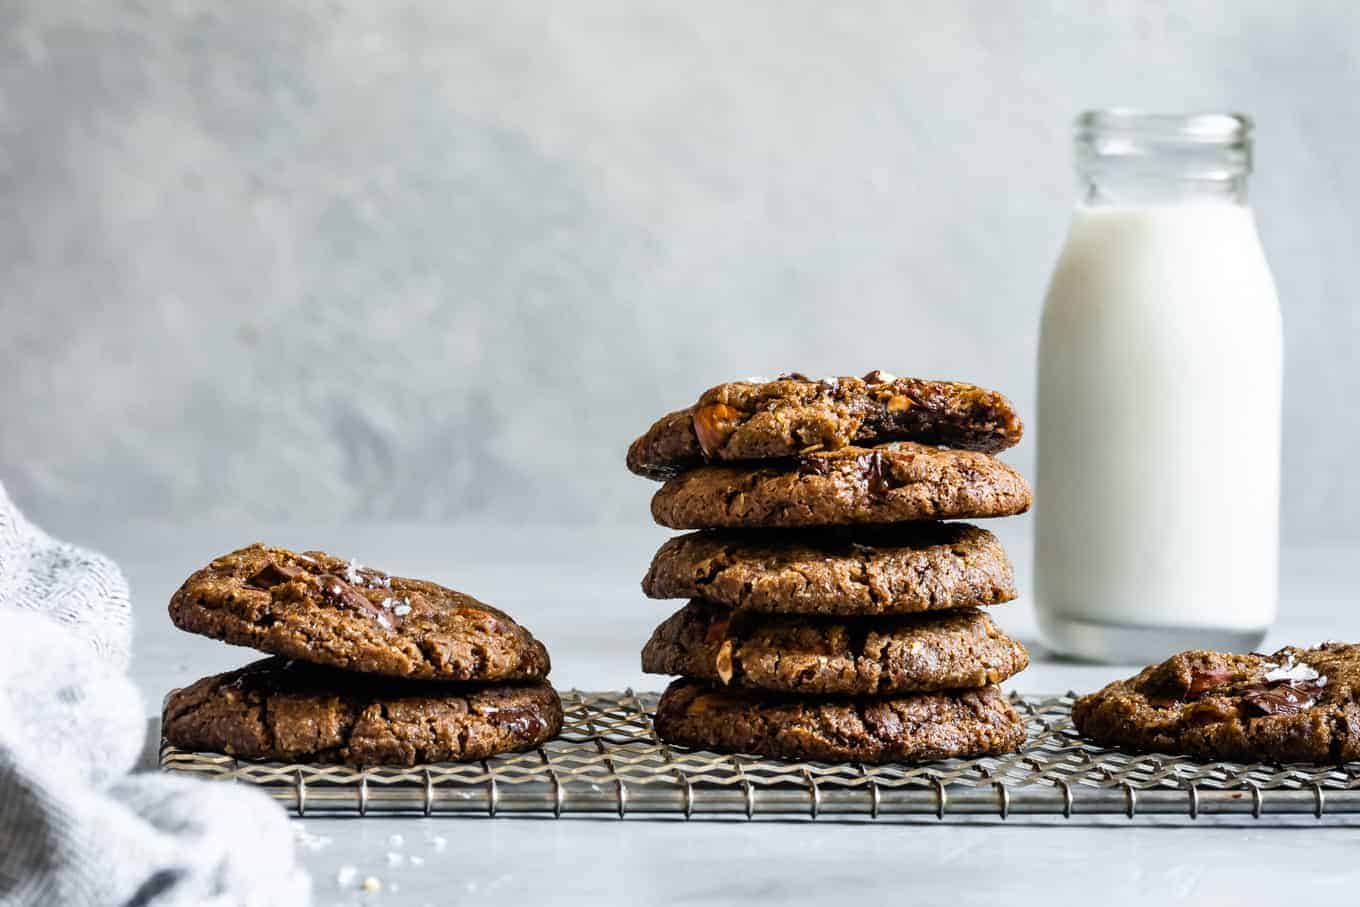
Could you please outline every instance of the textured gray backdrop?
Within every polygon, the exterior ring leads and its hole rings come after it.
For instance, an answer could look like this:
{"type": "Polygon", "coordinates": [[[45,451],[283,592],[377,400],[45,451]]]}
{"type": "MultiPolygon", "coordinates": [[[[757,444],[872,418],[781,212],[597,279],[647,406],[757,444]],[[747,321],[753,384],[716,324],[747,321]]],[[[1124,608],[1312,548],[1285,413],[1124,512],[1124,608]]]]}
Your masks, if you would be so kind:
{"type": "MultiPolygon", "coordinates": [[[[652,418],[723,378],[780,372],[861,373],[870,369],[967,379],[1004,389],[1031,416],[1040,300],[1073,200],[1067,124],[1088,105],[1244,109],[1259,118],[1259,172],[1252,191],[1283,299],[1287,338],[1285,528],[1289,539],[1360,534],[1360,485],[1350,459],[1360,443],[1355,282],[1360,16],[1356,4],[1252,2],[1003,3],[453,2],[6,0],[0,7],[0,477],[37,518],[65,527],[92,518],[645,522],[649,485],[622,470],[623,448],[652,418]]],[[[1032,473],[1032,442],[1010,456],[1032,473]]]]}

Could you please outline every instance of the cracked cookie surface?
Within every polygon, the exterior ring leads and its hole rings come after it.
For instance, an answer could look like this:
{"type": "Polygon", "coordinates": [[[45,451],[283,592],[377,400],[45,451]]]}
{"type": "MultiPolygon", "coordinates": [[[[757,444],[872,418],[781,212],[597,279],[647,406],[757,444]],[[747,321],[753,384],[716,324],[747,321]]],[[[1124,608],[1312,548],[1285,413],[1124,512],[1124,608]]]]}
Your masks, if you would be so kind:
{"type": "Polygon", "coordinates": [[[501,753],[530,749],[559,734],[564,716],[559,697],[547,682],[478,687],[377,677],[273,657],[230,672],[204,678],[169,696],[163,713],[162,732],[168,742],[184,750],[223,753],[241,758],[367,765],[409,765],[443,761],[476,761],[501,753]]]}
{"type": "Polygon", "coordinates": [[[694,406],[663,416],[630,446],[626,462],[631,472],[660,481],[705,462],[754,460],[788,457],[814,451],[894,441],[910,441],[992,453],[1008,448],[1019,442],[1024,429],[1010,401],[1001,394],[966,383],[897,377],[875,370],[862,378],[846,377],[816,380],[795,373],[770,381],[727,382],[705,392],[694,406]]]}
{"type": "Polygon", "coordinates": [[[168,612],[180,629],[270,653],[356,671],[400,677],[457,681],[498,681],[539,679],[547,675],[551,665],[545,647],[509,616],[462,593],[429,582],[393,576],[319,551],[299,553],[256,544],[220,557],[192,575],[172,597],[168,612]]]}
{"type": "Polygon", "coordinates": [[[923,693],[883,697],[796,698],[783,694],[719,688],[698,680],[682,679],[673,682],[661,696],[654,722],[657,735],[668,743],[720,752],[750,753],[778,758],[877,763],[892,762],[919,762],[1000,754],[1016,750],[1027,736],[1022,719],[998,686],[952,693],[923,693]]]}
{"type": "Polygon", "coordinates": [[[1287,647],[1273,653],[1230,654],[1203,650],[1187,651],[1077,700],[1072,709],[1073,723],[1082,734],[1103,745],[1192,756],[1204,759],[1332,763],[1360,759],[1360,645],[1329,643],[1310,649],[1287,647]]]}
{"type": "Polygon", "coordinates": [[[673,529],[738,528],[785,528],[888,523],[918,520],[963,519],[1009,516],[1027,511],[1032,501],[1029,485],[1012,467],[984,453],[930,447],[910,442],[895,442],[871,448],[850,447],[755,465],[708,465],[689,470],[667,481],[653,496],[651,507],[655,522],[673,529]]]}
{"type": "Polygon", "coordinates": [[[645,672],[699,678],[723,685],[811,695],[879,695],[977,688],[1000,682],[1029,665],[1025,646],[1003,634],[984,613],[973,608],[925,615],[844,619],[745,613],[694,600],[658,626],[643,650],[642,667],[645,672]]]}
{"type": "Polygon", "coordinates": [[[669,538],[657,552],[641,586],[651,598],[700,598],[738,609],[772,613],[867,615],[903,613],[998,604],[1016,598],[1012,565],[993,533],[964,523],[918,523],[833,529],[759,532],[707,531],[669,538]]]}

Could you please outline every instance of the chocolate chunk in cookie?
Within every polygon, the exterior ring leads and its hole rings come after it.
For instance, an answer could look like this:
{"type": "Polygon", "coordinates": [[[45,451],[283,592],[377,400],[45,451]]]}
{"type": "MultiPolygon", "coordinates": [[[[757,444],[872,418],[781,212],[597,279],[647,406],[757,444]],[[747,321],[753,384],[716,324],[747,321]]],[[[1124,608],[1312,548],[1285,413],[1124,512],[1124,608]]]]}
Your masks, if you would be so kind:
{"type": "Polygon", "coordinates": [[[673,682],[661,697],[653,723],[658,736],[667,743],[720,752],[746,753],[778,758],[827,761],[917,762],[1000,754],[1017,750],[1026,738],[1024,722],[998,686],[948,693],[923,693],[883,697],[796,698],[788,695],[717,687],[698,680],[683,679],[673,682]]]}
{"type": "Polygon", "coordinates": [[[559,734],[564,717],[560,700],[550,685],[542,681],[519,685],[475,686],[376,677],[274,657],[237,670],[202,679],[168,697],[162,720],[163,735],[170,744],[188,751],[220,752],[240,758],[366,765],[409,765],[445,761],[476,761],[502,753],[531,749],[559,734]]]}
{"type": "Polygon", "coordinates": [[[788,528],[1009,516],[1027,511],[1031,503],[1031,489],[1015,469],[986,454],[900,442],[869,448],[850,447],[755,465],[708,465],[689,470],[667,481],[652,499],[652,513],[658,524],[677,529],[730,528],[788,528]]]}
{"type": "Polygon", "coordinates": [[[429,582],[393,576],[320,552],[299,553],[257,544],[223,556],[192,575],[173,596],[169,608],[172,621],[181,629],[266,652],[356,671],[402,677],[458,681],[501,681],[545,678],[550,666],[547,650],[528,631],[505,614],[462,593],[429,582]]]}
{"type": "Polygon", "coordinates": [[[1084,735],[1101,744],[1138,750],[1188,755],[1203,759],[1332,763],[1360,759],[1360,645],[1328,643],[1313,649],[1285,648],[1273,654],[1230,654],[1208,651],[1188,651],[1078,700],[1072,708],[1073,723],[1084,735]]]}
{"type": "Polygon", "coordinates": [[[1012,600],[1016,594],[1011,563],[994,534],[966,523],[918,522],[886,526],[757,532],[721,531],[696,532],[671,538],[658,550],[642,585],[645,593],[652,598],[701,598],[742,610],[776,613],[843,615],[896,614],[996,604],[1012,600]]]}
{"type": "Polygon", "coordinates": [[[728,686],[813,695],[881,695],[983,687],[1004,680],[1028,666],[1028,655],[1023,645],[1003,634],[984,613],[973,608],[926,615],[841,619],[734,612],[722,606],[694,600],[659,625],[641,654],[643,671],[660,674],[679,674],[728,686]]]}
{"type": "Polygon", "coordinates": [[[1011,447],[1019,441],[1024,429],[1009,400],[999,393],[963,383],[896,377],[876,369],[863,377],[814,380],[795,372],[771,381],[741,381],[722,384],[705,392],[693,407],[664,416],[629,447],[627,467],[636,474],[662,480],[705,462],[755,460],[788,457],[816,450],[834,450],[853,445],[867,446],[890,441],[910,441],[992,453],[1011,447]]]}

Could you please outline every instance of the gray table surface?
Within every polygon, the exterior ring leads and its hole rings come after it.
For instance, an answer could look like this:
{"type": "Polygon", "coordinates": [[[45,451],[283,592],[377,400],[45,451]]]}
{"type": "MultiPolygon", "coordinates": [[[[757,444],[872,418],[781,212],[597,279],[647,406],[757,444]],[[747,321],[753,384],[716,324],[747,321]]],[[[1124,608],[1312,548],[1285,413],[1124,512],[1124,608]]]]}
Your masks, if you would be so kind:
{"type": "MultiPolygon", "coordinates": [[[[1090,824],[883,824],[696,822],[602,819],[450,818],[310,819],[297,823],[301,854],[313,875],[316,904],[751,903],[814,904],[863,897],[907,903],[990,904],[1084,897],[1110,904],[1238,896],[1258,903],[1298,893],[1352,895],[1360,879],[1355,857],[1360,828],[1320,827],[1310,820],[1284,829],[1241,821],[1231,826],[1158,827],[1121,820],[1090,824]],[[368,875],[382,882],[380,891],[364,894],[357,886],[368,875]]],[[[561,689],[660,688],[664,679],[641,674],[637,654],[650,629],[673,608],[642,598],[637,582],[665,532],[645,524],[613,530],[387,526],[270,527],[126,525],[88,528],[74,535],[119,560],[131,580],[137,621],[133,672],[151,711],[175,685],[250,661],[253,653],[178,632],[165,617],[165,602],[185,575],[212,556],[255,539],[297,548],[323,548],[396,573],[443,581],[510,611],[551,648],[554,681],[561,689]]],[[[1360,545],[1332,544],[1284,551],[1281,618],[1266,645],[1360,638],[1360,611],[1347,577],[1360,545]]],[[[1133,669],[1056,661],[1037,644],[1033,613],[1025,595],[993,612],[1000,624],[1030,645],[1035,663],[1008,686],[1030,694],[1090,690],[1133,669]]],[[[1012,553],[1022,591],[1028,589],[1029,520],[990,523],[1012,553]]]]}

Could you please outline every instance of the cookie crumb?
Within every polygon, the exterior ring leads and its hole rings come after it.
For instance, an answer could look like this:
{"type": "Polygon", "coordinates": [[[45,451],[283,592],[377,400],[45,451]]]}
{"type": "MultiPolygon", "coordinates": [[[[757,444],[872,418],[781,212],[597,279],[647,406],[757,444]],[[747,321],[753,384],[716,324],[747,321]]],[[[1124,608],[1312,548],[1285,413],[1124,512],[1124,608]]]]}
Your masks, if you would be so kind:
{"type": "Polygon", "coordinates": [[[382,886],[381,882],[377,877],[369,876],[364,879],[361,885],[363,891],[371,893],[379,891],[382,886]]]}

